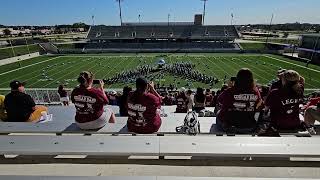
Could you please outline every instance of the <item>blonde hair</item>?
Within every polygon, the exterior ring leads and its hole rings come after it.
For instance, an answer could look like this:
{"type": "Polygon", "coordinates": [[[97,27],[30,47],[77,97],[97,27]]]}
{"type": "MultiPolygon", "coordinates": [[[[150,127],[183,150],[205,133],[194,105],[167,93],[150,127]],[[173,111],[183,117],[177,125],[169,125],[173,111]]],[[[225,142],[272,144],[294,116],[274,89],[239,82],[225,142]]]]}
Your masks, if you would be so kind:
{"type": "Polygon", "coordinates": [[[301,77],[299,73],[293,70],[289,70],[285,72],[282,77],[282,83],[285,88],[290,92],[294,91],[293,92],[298,95],[303,95],[303,90],[304,92],[303,86],[304,85],[299,82],[302,77],[301,77]]]}

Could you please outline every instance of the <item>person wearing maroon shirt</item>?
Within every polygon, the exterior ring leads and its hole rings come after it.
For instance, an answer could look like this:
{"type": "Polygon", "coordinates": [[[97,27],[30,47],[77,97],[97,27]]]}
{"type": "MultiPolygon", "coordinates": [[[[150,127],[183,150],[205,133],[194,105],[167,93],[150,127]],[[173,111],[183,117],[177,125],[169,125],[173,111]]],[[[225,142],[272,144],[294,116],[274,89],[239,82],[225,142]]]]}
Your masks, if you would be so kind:
{"type": "Polygon", "coordinates": [[[107,122],[111,123],[115,123],[115,118],[114,114],[109,108],[104,111],[103,107],[108,104],[108,99],[103,88],[104,88],[104,81],[100,80],[99,88],[93,88],[93,83],[94,75],[90,72],[84,71],[79,75],[78,82],[81,84],[73,90],[71,96],[71,100],[75,105],[76,111],[76,115],[75,117],[76,123],[80,129],[84,129],[89,130],[99,129],[105,126],[107,122]]]}
{"type": "Polygon", "coordinates": [[[179,94],[176,98],[177,104],[176,113],[187,113],[189,109],[188,106],[189,101],[187,96],[186,95],[185,88],[181,88],[181,90],[179,94]]]}
{"type": "Polygon", "coordinates": [[[130,93],[128,99],[128,115],[129,115],[127,123],[128,131],[143,134],[150,134],[158,131],[161,125],[160,111],[161,105],[161,101],[162,97],[158,94],[154,88],[153,82],[148,83],[146,79],[142,78],[138,78],[136,81],[136,91],[130,93]]]}
{"type": "Polygon", "coordinates": [[[60,97],[60,101],[62,102],[64,106],[69,106],[69,99],[67,91],[65,90],[63,85],[60,85],[58,89],[58,93],[60,97]]]}
{"type": "Polygon", "coordinates": [[[217,116],[217,121],[216,123],[219,131],[227,131],[231,129],[235,130],[235,133],[252,133],[256,128],[256,121],[254,117],[256,112],[262,101],[258,90],[255,85],[252,72],[248,69],[243,68],[238,72],[234,86],[225,90],[218,98],[218,102],[221,108],[217,116]]]}
{"type": "Polygon", "coordinates": [[[281,130],[296,130],[301,128],[302,123],[299,117],[299,104],[303,101],[304,85],[304,80],[297,72],[292,70],[287,70],[283,75],[281,79],[282,81],[282,88],[272,90],[268,96],[265,103],[265,110],[267,113],[270,109],[270,118],[271,124],[269,125],[276,129],[281,130]]]}
{"type": "Polygon", "coordinates": [[[198,114],[201,110],[205,109],[206,99],[206,95],[205,97],[204,90],[201,88],[197,88],[197,91],[194,97],[194,105],[193,110],[197,112],[198,114]]]}
{"type": "Polygon", "coordinates": [[[212,107],[213,105],[213,95],[211,93],[210,89],[206,89],[206,107],[212,107]]]}

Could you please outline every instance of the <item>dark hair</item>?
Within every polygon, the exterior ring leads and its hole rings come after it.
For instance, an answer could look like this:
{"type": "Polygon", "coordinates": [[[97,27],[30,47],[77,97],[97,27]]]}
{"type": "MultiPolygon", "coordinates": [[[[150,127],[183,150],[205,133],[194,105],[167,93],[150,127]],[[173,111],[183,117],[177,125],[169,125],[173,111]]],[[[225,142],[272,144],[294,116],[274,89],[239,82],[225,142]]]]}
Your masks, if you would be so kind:
{"type": "Polygon", "coordinates": [[[237,73],[237,77],[235,83],[235,88],[241,91],[249,91],[254,89],[255,85],[253,77],[253,74],[250,69],[244,68],[237,73]]]}
{"type": "Polygon", "coordinates": [[[60,91],[64,89],[64,86],[63,85],[59,85],[58,90],[60,91]]]}
{"type": "Polygon", "coordinates": [[[132,90],[132,88],[127,86],[126,85],[123,89],[123,96],[127,97],[132,90]]]}
{"type": "Polygon", "coordinates": [[[148,87],[148,83],[146,79],[141,77],[139,78],[137,78],[136,83],[136,91],[134,91],[134,95],[132,96],[130,100],[135,104],[137,101],[137,96],[141,95],[145,92],[148,87]]]}
{"type": "Polygon", "coordinates": [[[206,93],[207,91],[209,94],[210,90],[211,89],[206,89],[206,93]]]}
{"type": "Polygon", "coordinates": [[[148,86],[148,83],[146,79],[141,77],[137,79],[136,82],[136,89],[137,89],[136,91],[140,93],[144,93],[146,90],[148,86]]]}
{"type": "Polygon", "coordinates": [[[77,80],[79,82],[81,86],[87,86],[85,85],[89,84],[90,81],[93,80],[94,76],[93,73],[86,71],[82,72],[81,72],[77,80]]]}
{"type": "Polygon", "coordinates": [[[197,88],[197,91],[195,96],[195,100],[198,102],[204,102],[205,100],[205,96],[203,92],[204,90],[201,88],[197,88]]]}

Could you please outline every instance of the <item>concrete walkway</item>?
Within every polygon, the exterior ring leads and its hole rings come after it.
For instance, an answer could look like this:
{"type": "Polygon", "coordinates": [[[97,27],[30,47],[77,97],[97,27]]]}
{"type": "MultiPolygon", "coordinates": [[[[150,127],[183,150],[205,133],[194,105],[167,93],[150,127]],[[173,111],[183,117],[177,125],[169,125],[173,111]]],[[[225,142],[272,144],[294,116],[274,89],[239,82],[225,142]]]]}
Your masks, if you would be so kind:
{"type": "Polygon", "coordinates": [[[0,60],[0,66],[16,62],[25,60],[33,58],[40,56],[39,52],[35,52],[37,53],[25,54],[27,55],[18,56],[10,58],[0,60]]]}

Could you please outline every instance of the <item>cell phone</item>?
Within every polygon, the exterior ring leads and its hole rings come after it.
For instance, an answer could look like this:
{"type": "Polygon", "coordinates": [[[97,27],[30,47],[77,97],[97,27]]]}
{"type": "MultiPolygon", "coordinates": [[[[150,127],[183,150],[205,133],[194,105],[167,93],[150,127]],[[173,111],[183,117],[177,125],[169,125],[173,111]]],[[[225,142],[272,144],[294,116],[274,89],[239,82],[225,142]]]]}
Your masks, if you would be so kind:
{"type": "Polygon", "coordinates": [[[100,84],[100,80],[93,80],[93,84],[100,84]]]}

